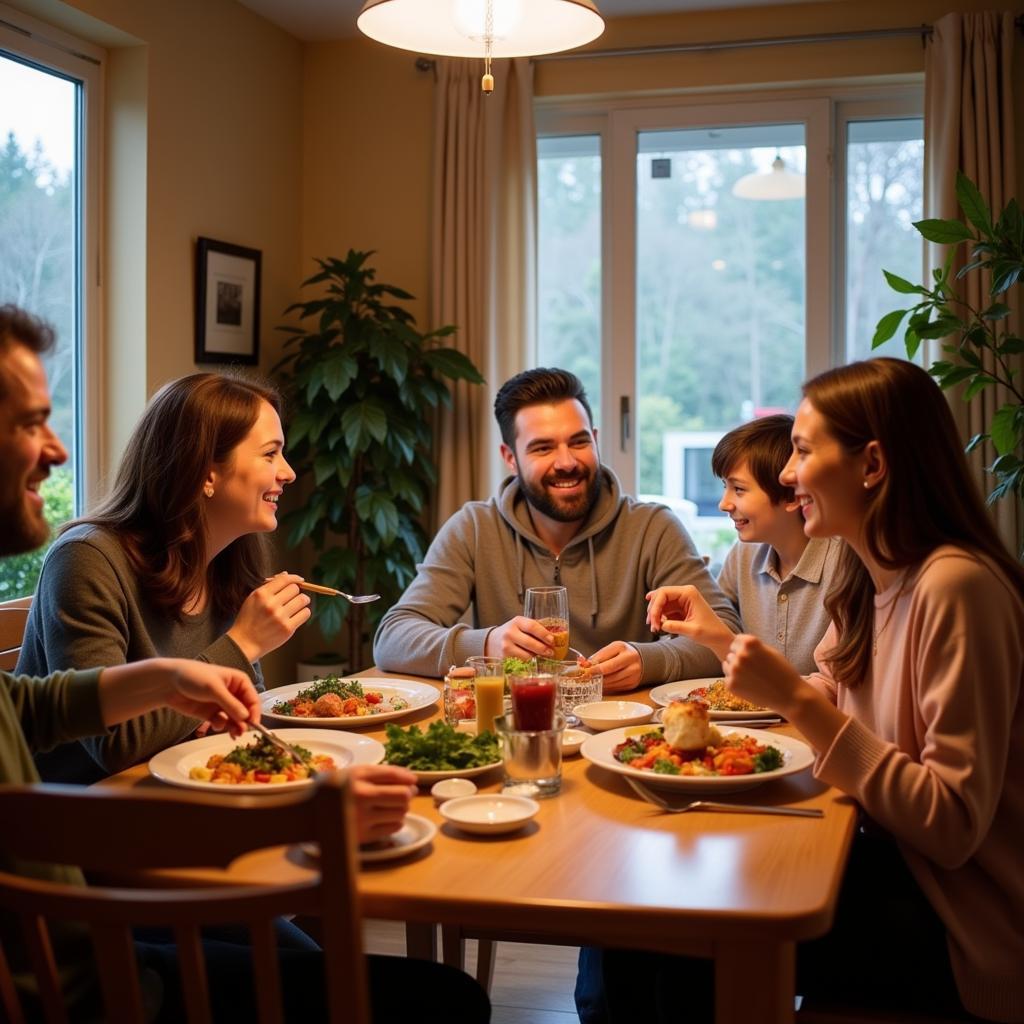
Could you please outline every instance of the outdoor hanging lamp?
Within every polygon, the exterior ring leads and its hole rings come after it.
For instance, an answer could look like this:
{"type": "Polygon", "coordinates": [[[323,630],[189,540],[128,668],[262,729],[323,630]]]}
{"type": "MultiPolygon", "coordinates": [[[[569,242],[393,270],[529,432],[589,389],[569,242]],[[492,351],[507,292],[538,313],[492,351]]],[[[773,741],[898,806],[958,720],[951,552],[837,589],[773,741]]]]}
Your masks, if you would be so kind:
{"type": "Polygon", "coordinates": [[[737,180],[732,187],[732,194],[741,198],[759,200],[776,200],[802,198],[805,194],[805,176],[788,171],[781,155],[777,154],[773,161],[771,170],[765,173],[756,172],[745,175],[737,180]]]}
{"type": "Polygon", "coordinates": [[[598,37],[604,31],[604,21],[593,0],[366,0],[356,24],[365,35],[387,45],[420,53],[459,57],[482,57],[485,63],[481,89],[486,93],[493,92],[492,59],[553,53],[578,47],[598,37]]]}

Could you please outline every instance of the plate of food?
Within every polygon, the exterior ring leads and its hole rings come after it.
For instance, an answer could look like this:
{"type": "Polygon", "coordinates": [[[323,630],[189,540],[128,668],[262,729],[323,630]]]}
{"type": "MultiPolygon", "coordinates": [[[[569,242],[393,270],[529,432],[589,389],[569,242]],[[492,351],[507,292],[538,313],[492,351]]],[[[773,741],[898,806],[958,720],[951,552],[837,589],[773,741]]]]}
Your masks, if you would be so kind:
{"type": "Polygon", "coordinates": [[[377,764],[384,758],[384,746],[375,740],[360,735],[316,729],[282,729],[276,734],[310,759],[302,769],[286,754],[267,740],[252,733],[237,739],[224,732],[184,742],[158,753],[149,761],[149,770],[154,777],[173,785],[210,791],[256,793],[285,791],[307,785],[316,771],[328,771],[354,764],[377,764]]]}
{"type": "Polygon", "coordinates": [[[798,739],[761,730],[711,724],[707,707],[696,701],[676,701],[665,710],[663,726],[635,726],[608,731],[588,737],[581,749],[582,756],[597,766],[639,779],[653,786],[703,793],[737,791],[804,770],[813,764],[814,756],[810,747],[798,739]]]}
{"type": "Polygon", "coordinates": [[[355,725],[368,725],[398,718],[434,704],[440,697],[438,689],[430,684],[415,681],[374,677],[351,678],[329,676],[324,678],[275,688],[261,694],[261,711],[263,716],[275,722],[336,729],[349,728],[355,725]]]}
{"type": "Polygon", "coordinates": [[[675,701],[688,700],[701,700],[708,706],[712,720],[736,720],[762,717],[768,714],[775,714],[771,710],[740,698],[727,689],[723,677],[682,680],[660,685],[651,689],[649,696],[654,703],[666,707],[675,701]]]}
{"type": "Polygon", "coordinates": [[[454,728],[441,720],[435,720],[424,733],[416,724],[405,729],[393,723],[387,726],[384,759],[386,763],[405,767],[414,772],[420,784],[425,785],[449,778],[471,778],[492,770],[502,763],[496,735],[488,731],[478,735],[454,728]]]}

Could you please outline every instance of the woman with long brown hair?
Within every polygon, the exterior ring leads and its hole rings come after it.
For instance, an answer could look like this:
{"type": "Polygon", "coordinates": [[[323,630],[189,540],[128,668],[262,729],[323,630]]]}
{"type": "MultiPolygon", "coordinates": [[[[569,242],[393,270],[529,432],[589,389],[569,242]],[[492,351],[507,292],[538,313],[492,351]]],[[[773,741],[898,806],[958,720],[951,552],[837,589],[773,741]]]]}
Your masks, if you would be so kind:
{"type": "MultiPolygon", "coordinates": [[[[949,408],[937,385],[919,366],[900,360],[879,358],[834,369],[808,381],[794,421],[792,457],[779,479],[796,490],[808,537],[841,536],[848,551],[827,603],[833,622],[814,655],[819,672],[801,677],[780,653],[751,636],[736,636],[724,663],[727,684],[737,695],[784,713],[816,750],[815,776],[855,797],[866,817],[854,844],[832,933],[798,948],[798,991],[854,1004],[881,1003],[887,1008],[952,1013],[963,1019],[1024,1022],[1024,880],[1018,847],[1024,830],[1024,570],[1003,548],[971,478],[949,408]]],[[[648,614],[652,628],[699,638],[716,627],[710,609],[688,589],[666,588],[652,594],[648,614]]],[[[607,953],[604,976],[611,1019],[646,1017],[627,972],[637,967],[627,954],[607,953]]],[[[693,962],[674,960],[653,968],[680,983],[679,970],[689,970],[699,996],[692,1021],[711,1019],[710,981],[693,962]]],[[[643,977],[647,993],[661,990],[647,959],[643,977]]],[[[653,1020],[666,1010],[664,1001],[651,1009],[653,1020]]]]}
{"type": "MultiPolygon", "coordinates": [[[[67,526],[46,557],[28,623],[17,671],[40,676],[58,669],[120,664],[157,656],[196,658],[243,670],[262,688],[259,659],[285,642],[310,615],[309,598],[298,588],[299,577],[281,573],[269,581],[265,534],[277,528],[277,499],[296,476],[284,458],[279,395],[269,386],[225,373],[199,373],[168,383],[154,396],[130,438],[111,493],[93,513],[67,526]]],[[[128,722],[83,748],[58,751],[39,760],[41,772],[48,781],[86,781],[128,767],[191,735],[200,722],[162,710],[128,722]]]]}

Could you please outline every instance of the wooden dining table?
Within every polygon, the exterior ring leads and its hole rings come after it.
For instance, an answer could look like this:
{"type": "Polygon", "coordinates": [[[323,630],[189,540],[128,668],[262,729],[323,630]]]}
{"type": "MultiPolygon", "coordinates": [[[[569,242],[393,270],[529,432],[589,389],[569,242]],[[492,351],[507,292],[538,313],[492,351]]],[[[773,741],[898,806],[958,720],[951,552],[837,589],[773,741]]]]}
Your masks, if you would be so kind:
{"type": "MultiPolygon", "coordinates": [[[[664,813],[640,799],[619,775],[576,756],[564,760],[561,793],[540,803],[540,812],[521,831],[499,836],[468,835],[444,821],[425,788],[413,800],[411,811],[436,823],[439,831],[429,845],[401,859],[365,864],[359,872],[358,889],[364,916],[408,922],[409,955],[432,956],[438,922],[451,933],[479,932],[560,944],[630,948],[711,958],[715,964],[716,1024],[783,1024],[794,1017],[795,943],[824,934],[830,927],[855,826],[856,806],[848,797],[814,779],[809,769],[736,794],[737,802],[822,808],[823,819],[722,812],[664,813]]],[[[280,848],[253,853],[232,864],[226,875],[238,883],[287,882],[316,870],[316,861],[297,848],[280,848]]],[[[105,786],[161,786],[142,765],[110,777],[105,786]]],[[[441,682],[417,679],[437,686],[439,703],[408,715],[399,724],[424,726],[440,714],[441,682]]],[[[502,781],[500,767],[474,780],[483,793],[498,792],[502,781]]],[[[209,872],[197,882],[225,881],[223,873],[209,872]]],[[[384,741],[383,727],[357,730],[384,741]]],[[[645,689],[628,697],[652,703],[645,689]]]]}

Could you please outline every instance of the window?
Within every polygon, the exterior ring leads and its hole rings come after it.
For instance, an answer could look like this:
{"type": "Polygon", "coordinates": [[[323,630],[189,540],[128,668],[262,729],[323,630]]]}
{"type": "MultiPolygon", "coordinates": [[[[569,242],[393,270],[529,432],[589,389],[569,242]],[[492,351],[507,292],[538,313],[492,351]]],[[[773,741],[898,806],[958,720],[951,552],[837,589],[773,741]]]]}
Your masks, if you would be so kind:
{"type": "MultiPolygon", "coordinates": [[[[54,528],[82,510],[88,470],[96,465],[97,439],[88,444],[83,429],[96,387],[95,359],[86,360],[95,341],[96,285],[95,197],[99,191],[95,173],[98,67],[86,44],[74,41],[74,50],[61,35],[19,15],[18,33],[0,21],[0,303],[12,302],[49,321],[57,331],[57,347],[45,359],[53,404],[52,422],[70,452],[67,465],[54,469],[42,489],[48,519],[54,528]]],[[[0,601],[33,593],[43,552],[33,552],[0,561],[0,601]]]]}
{"type": "MultiPolygon", "coordinates": [[[[915,280],[921,274],[922,246],[911,222],[921,216],[923,153],[920,89],[884,99],[814,96],[722,104],[560,108],[541,104],[538,110],[540,315],[537,364],[566,366],[581,375],[604,420],[601,454],[631,493],[660,497],[678,511],[703,551],[718,560],[734,540],[734,530],[716,507],[722,487],[710,472],[710,453],[723,433],[756,416],[796,409],[801,380],[834,364],[868,356],[876,321],[895,304],[881,269],[915,280]],[[774,167],[805,182],[804,195],[760,201],[735,194],[736,181],[749,175],[772,176],[774,167]]],[[[902,355],[898,341],[887,344],[883,354],[902,355]]]]}

